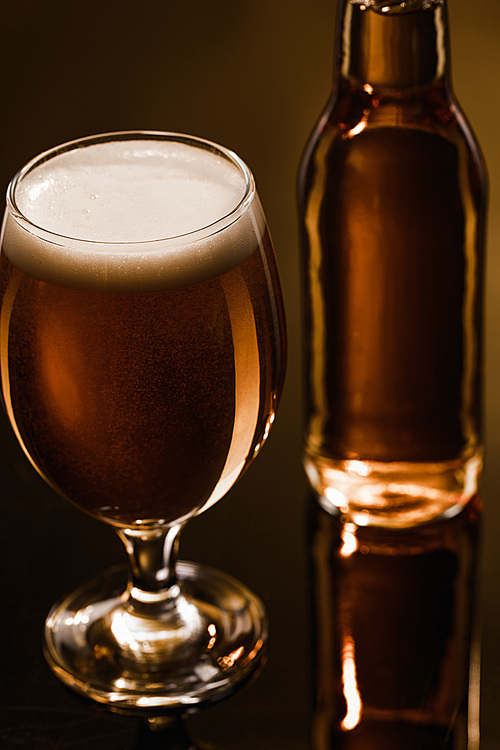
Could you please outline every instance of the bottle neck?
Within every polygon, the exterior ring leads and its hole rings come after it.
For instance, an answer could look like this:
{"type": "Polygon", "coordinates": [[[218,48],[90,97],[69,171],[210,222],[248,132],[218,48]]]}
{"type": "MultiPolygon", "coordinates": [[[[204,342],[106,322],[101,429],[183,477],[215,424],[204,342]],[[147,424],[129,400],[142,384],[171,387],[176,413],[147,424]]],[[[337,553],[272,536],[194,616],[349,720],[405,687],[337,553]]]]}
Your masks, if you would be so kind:
{"type": "Polygon", "coordinates": [[[353,82],[358,85],[397,90],[430,85],[448,81],[448,37],[445,0],[364,0],[341,0],[338,33],[337,78],[353,82]]]}

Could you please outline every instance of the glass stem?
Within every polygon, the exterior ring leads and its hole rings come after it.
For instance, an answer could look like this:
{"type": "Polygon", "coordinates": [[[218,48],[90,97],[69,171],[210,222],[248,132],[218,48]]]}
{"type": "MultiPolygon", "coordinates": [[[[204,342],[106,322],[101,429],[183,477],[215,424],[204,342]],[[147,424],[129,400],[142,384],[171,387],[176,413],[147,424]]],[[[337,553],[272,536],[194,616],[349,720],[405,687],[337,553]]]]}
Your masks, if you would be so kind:
{"type": "Polygon", "coordinates": [[[164,529],[147,530],[119,529],[118,534],[124,544],[129,557],[131,571],[128,590],[128,609],[133,610],[135,614],[154,616],[173,607],[180,594],[180,588],[175,569],[180,533],[183,523],[164,529]]]}

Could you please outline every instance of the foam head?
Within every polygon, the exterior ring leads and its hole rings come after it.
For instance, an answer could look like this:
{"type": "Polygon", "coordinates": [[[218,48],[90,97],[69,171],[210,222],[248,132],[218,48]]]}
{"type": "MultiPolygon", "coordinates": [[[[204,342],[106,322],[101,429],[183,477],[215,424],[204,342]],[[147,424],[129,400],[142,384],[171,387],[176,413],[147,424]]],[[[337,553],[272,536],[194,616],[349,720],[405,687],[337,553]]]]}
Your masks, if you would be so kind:
{"type": "Polygon", "coordinates": [[[12,262],[26,272],[45,281],[80,288],[143,291],[182,286],[215,276],[237,265],[256,248],[263,220],[250,171],[234,154],[196,139],[177,138],[167,134],[131,135],[112,140],[86,139],[72,146],[54,150],[27,165],[14,180],[10,189],[11,204],[4,223],[3,249],[12,262]]]}

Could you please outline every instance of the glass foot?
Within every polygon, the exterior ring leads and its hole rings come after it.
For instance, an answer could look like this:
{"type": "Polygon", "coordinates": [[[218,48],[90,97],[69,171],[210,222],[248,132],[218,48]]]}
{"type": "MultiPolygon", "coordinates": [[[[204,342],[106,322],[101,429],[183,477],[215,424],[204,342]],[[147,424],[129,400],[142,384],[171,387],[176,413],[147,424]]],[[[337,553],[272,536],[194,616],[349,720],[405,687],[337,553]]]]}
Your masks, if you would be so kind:
{"type": "Polygon", "coordinates": [[[153,619],[130,606],[126,568],[116,568],[81,587],[52,608],[46,621],[44,646],[45,656],[54,673],[70,688],[111,708],[148,712],[155,711],[190,711],[225,698],[252,675],[261,662],[266,650],[267,622],[263,606],[259,599],[241,583],[221,572],[190,562],[177,562],[176,569],[178,584],[176,597],[166,603],[160,616],[153,619]]]}

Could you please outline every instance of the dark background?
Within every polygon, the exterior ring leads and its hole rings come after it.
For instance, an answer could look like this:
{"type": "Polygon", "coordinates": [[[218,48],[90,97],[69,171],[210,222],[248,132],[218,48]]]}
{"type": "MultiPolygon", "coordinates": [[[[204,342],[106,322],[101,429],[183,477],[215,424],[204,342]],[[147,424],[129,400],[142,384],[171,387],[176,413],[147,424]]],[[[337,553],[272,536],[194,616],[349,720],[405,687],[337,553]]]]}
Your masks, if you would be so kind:
{"type": "MultiPolygon", "coordinates": [[[[2,72],[0,132],[0,193],[19,166],[39,152],[64,141],[93,133],[125,129],[173,130],[204,136],[235,150],[252,168],[273,236],[285,295],[290,347],[287,381],[279,416],[266,449],[230,495],[188,527],[181,549],[182,555],[216,565],[242,579],[263,596],[271,615],[270,661],[259,680],[228,701],[192,721],[198,735],[223,748],[301,748],[307,745],[309,697],[306,573],[307,545],[305,515],[306,486],[301,464],[299,259],[295,194],[296,173],[303,146],[330,90],[336,0],[233,0],[172,2],[168,0],[87,0],[0,0],[0,68],[2,72]]],[[[0,494],[6,517],[0,528],[0,551],[4,583],[0,603],[3,634],[0,682],[0,735],[2,747],[56,747],[41,738],[40,727],[64,722],[57,707],[63,705],[70,724],[76,715],[89,725],[94,719],[80,712],[80,704],[48,677],[39,650],[40,631],[46,610],[65,588],[73,587],[105,565],[124,559],[113,531],[78,512],[48,491],[20,452],[2,415],[0,425],[0,494]]],[[[487,274],[486,394],[485,407],[488,459],[482,493],[486,504],[482,551],[483,695],[483,750],[495,748],[500,738],[497,705],[500,698],[500,648],[498,644],[500,555],[497,540],[500,529],[500,499],[496,490],[500,472],[500,398],[497,391],[500,356],[497,323],[500,316],[500,159],[497,78],[500,68],[500,5],[489,0],[449,0],[455,89],[483,147],[490,174],[489,251],[487,274]]],[[[82,747],[125,747],[105,738],[128,734],[127,721],[103,717],[95,725],[96,738],[82,747]]],[[[57,747],[80,747],[75,741],[57,747]]]]}

